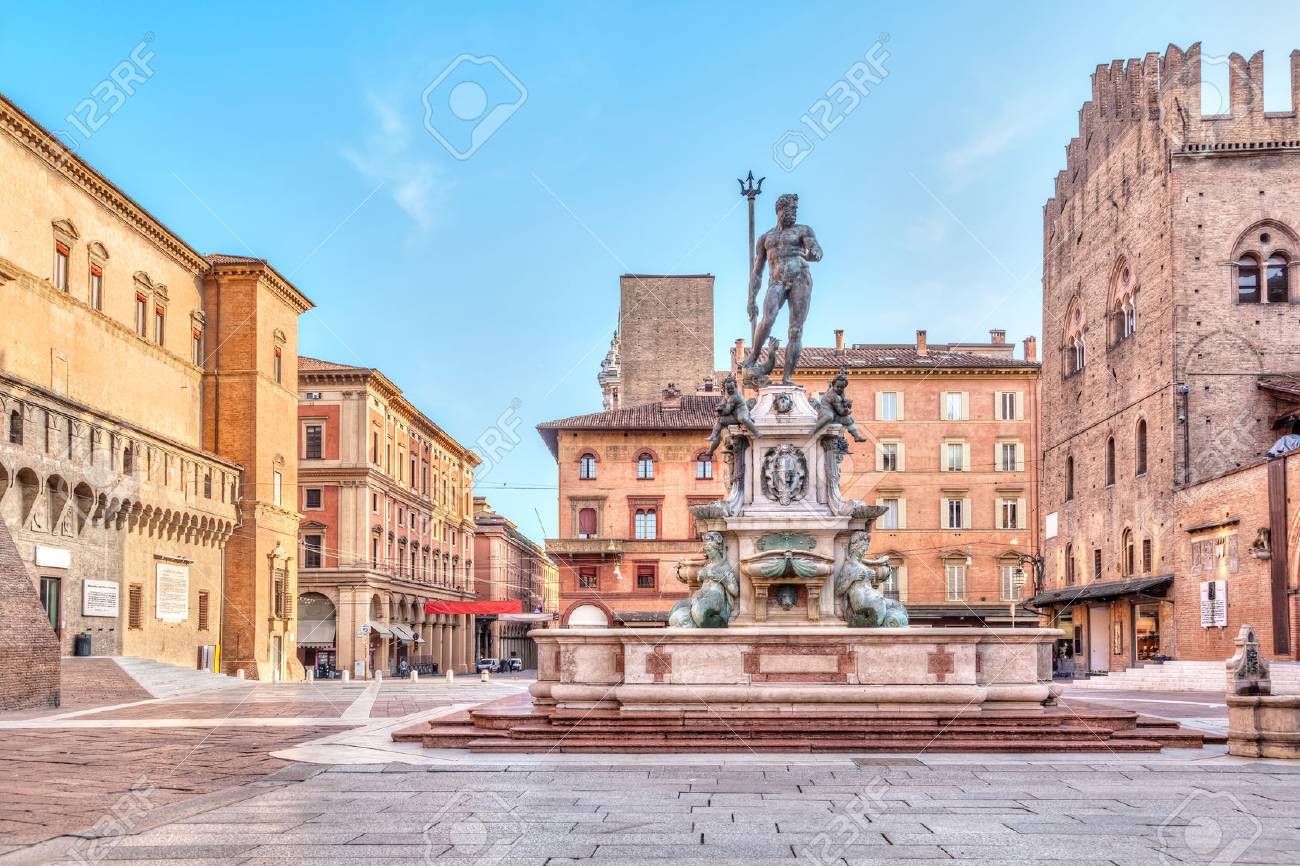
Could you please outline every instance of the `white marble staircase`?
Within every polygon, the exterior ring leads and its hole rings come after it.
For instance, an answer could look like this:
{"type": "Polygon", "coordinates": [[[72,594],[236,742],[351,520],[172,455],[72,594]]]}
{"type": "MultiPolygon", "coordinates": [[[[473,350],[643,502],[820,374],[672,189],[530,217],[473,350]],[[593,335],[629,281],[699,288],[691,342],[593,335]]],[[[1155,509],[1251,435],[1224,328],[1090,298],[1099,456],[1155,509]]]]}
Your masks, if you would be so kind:
{"type": "Polygon", "coordinates": [[[243,680],[218,673],[208,672],[137,657],[112,657],[115,662],[143,688],[156,698],[197,695],[217,689],[244,688],[253,686],[256,682],[243,680]]]}
{"type": "MultiPolygon", "coordinates": [[[[1110,673],[1106,675],[1074,679],[1070,688],[1098,690],[1172,691],[1203,691],[1224,692],[1226,688],[1226,670],[1224,661],[1169,661],[1162,664],[1150,664],[1110,673]]],[[[1300,663],[1272,661],[1269,665],[1274,694],[1300,694],[1300,663]]]]}

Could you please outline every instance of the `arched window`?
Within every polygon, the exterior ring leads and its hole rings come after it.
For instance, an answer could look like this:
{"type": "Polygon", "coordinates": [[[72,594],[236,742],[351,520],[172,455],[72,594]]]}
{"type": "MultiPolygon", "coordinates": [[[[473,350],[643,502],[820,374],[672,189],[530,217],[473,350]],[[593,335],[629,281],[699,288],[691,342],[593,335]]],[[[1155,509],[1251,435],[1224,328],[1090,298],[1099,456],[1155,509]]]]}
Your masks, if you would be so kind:
{"type": "Polygon", "coordinates": [[[1074,461],[1072,456],[1067,456],[1066,461],[1065,494],[1065,500],[1068,502],[1073,500],[1074,496],[1074,461]]]}
{"type": "Polygon", "coordinates": [[[1238,303],[1258,303],[1260,299],[1260,272],[1259,259],[1251,254],[1245,254],[1237,262],[1237,297],[1238,303]]]}
{"type": "Polygon", "coordinates": [[[20,410],[13,410],[10,415],[9,422],[9,443],[14,444],[21,445],[23,441],[23,422],[20,410]]]}
{"type": "Polygon", "coordinates": [[[1074,585],[1076,580],[1075,567],[1075,559],[1072,544],[1067,544],[1065,548],[1065,581],[1066,585],[1074,585]]]}
{"type": "Polygon", "coordinates": [[[1147,473],[1147,423],[1144,419],[1140,419],[1137,424],[1135,438],[1135,473],[1138,477],[1147,473]]]}
{"type": "Polygon", "coordinates": [[[643,452],[637,456],[637,478],[641,480],[654,479],[654,458],[652,454],[648,452],[643,452]]]}
{"type": "Polygon", "coordinates": [[[1085,324],[1080,299],[1076,296],[1070,303],[1067,311],[1063,347],[1063,365],[1064,375],[1068,377],[1078,373],[1086,365],[1085,336],[1085,324]]]}
{"type": "Polygon", "coordinates": [[[132,446],[128,445],[123,452],[122,465],[124,474],[131,474],[134,468],[133,453],[132,446]]]}
{"type": "Polygon", "coordinates": [[[1266,264],[1266,283],[1267,299],[1269,303],[1285,303],[1289,300],[1288,269],[1288,257],[1279,251],[1269,257],[1266,264]]]}
{"type": "Polygon", "coordinates": [[[634,534],[636,539],[643,540],[653,540],[657,538],[657,512],[653,509],[638,509],[635,514],[634,521],[634,534]]]}
{"type": "Polygon", "coordinates": [[[1115,456],[1115,442],[1113,436],[1107,439],[1106,448],[1106,485],[1109,486],[1115,484],[1115,467],[1116,463],[1115,456]]]}
{"type": "Polygon", "coordinates": [[[702,453],[696,457],[696,479],[701,480],[708,480],[713,478],[713,462],[712,458],[702,453]]]}
{"type": "Polygon", "coordinates": [[[578,538],[596,538],[597,530],[597,514],[594,508],[587,507],[579,510],[578,517],[578,538]]]}
{"type": "Polygon", "coordinates": [[[583,480],[594,480],[596,477],[596,457],[592,454],[584,454],[580,457],[579,464],[579,478],[583,480]]]}
{"type": "Polygon", "coordinates": [[[1107,306],[1107,313],[1110,324],[1110,340],[1112,345],[1118,343],[1134,334],[1137,326],[1137,286],[1130,268],[1125,259],[1121,257],[1113,270],[1107,306]]]}
{"type": "Polygon", "coordinates": [[[1135,571],[1135,549],[1133,533],[1130,529],[1125,529],[1122,538],[1122,561],[1123,575],[1126,577],[1133,575],[1135,571]]]}

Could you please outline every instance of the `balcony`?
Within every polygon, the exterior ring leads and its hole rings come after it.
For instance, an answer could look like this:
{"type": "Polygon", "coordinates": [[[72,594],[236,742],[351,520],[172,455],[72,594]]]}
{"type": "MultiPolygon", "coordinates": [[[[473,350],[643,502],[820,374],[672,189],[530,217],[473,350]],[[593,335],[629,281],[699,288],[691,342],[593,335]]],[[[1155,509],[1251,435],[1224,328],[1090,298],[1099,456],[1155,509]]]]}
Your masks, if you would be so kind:
{"type": "Polygon", "coordinates": [[[701,549],[701,541],[694,539],[633,539],[611,538],[561,538],[545,540],[547,555],[606,555],[615,556],[658,553],[669,553],[698,554],[701,549]]]}

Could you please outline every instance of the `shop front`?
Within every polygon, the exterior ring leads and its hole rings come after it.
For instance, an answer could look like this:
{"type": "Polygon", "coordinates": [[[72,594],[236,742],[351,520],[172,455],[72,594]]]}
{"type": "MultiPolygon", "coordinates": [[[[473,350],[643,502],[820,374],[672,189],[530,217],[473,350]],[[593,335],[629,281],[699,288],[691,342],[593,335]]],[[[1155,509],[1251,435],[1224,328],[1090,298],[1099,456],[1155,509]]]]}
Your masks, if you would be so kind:
{"type": "Polygon", "coordinates": [[[1066,634],[1058,641],[1053,672],[1058,676],[1102,675],[1136,665],[1163,660],[1166,656],[1162,644],[1161,622],[1172,617],[1172,597],[1168,594],[1174,575],[1166,575],[1100,582],[1045,591],[1031,598],[1025,605],[1045,617],[1045,625],[1061,628],[1066,634]]]}
{"type": "Polygon", "coordinates": [[[300,595],[298,599],[298,639],[296,643],[299,659],[305,670],[311,670],[316,679],[337,678],[337,618],[335,606],[327,597],[319,593],[310,592],[300,595]]]}

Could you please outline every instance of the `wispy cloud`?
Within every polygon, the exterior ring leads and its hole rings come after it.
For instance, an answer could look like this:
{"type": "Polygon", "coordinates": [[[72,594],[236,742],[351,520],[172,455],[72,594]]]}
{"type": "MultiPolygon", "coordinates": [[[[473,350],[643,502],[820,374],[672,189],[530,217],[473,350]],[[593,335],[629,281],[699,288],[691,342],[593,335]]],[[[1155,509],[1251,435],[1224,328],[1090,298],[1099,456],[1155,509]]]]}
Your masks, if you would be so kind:
{"type": "Polygon", "coordinates": [[[957,147],[948,150],[943,156],[943,164],[955,184],[960,185],[985,164],[1001,157],[1039,128],[1045,120],[1037,94],[1024,92],[1004,100],[986,123],[974,127],[974,133],[957,147]]]}
{"type": "Polygon", "coordinates": [[[395,204],[410,217],[419,233],[426,233],[436,224],[439,207],[447,182],[435,164],[418,156],[415,149],[421,142],[415,136],[417,132],[403,115],[388,102],[372,94],[367,97],[376,123],[359,145],[344,146],[342,154],[355,169],[368,179],[384,182],[395,204]]]}

